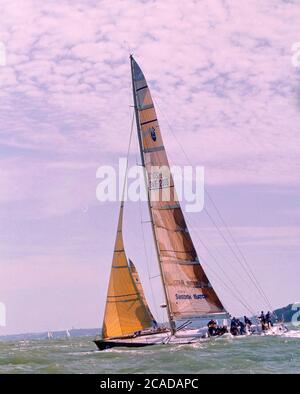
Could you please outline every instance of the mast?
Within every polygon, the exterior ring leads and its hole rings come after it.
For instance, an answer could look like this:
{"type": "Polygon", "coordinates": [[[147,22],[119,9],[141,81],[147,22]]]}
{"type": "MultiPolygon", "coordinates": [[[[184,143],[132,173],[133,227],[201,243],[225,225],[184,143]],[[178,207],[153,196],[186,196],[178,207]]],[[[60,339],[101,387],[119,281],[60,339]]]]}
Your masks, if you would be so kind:
{"type": "Polygon", "coordinates": [[[141,160],[143,169],[146,191],[147,189],[147,199],[148,207],[150,218],[151,225],[154,241],[156,252],[162,283],[167,309],[168,319],[172,335],[174,335],[176,331],[176,327],[173,320],[170,309],[169,300],[168,298],[164,281],[163,272],[161,263],[160,254],[156,240],[155,227],[153,218],[153,214],[151,205],[150,196],[147,179],[147,176],[143,151],[143,142],[141,136],[140,124],[139,119],[139,114],[137,106],[137,101],[135,91],[135,86],[133,68],[133,55],[130,55],[131,71],[132,82],[133,94],[134,105],[136,124],[139,144],[141,160]]]}

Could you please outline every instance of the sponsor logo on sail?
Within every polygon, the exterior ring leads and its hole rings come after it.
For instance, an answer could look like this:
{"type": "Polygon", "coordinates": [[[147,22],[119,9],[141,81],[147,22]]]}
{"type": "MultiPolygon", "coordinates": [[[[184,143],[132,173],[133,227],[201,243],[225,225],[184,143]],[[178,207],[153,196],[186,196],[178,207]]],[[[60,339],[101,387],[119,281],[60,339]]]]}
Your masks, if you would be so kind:
{"type": "Polygon", "coordinates": [[[192,294],[194,295],[186,294],[175,294],[176,300],[190,300],[194,299],[195,300],[199,300],[207,298],[207,296],[203,294],[192,294]]]}
{"type": "Polygon", "coordinates": [[[151,132],[151,137],[154,142],[155,142],[157,138],[155,130],[154,126],[153,128],[152,126],[151,130],[150,134],[151,132]]]}

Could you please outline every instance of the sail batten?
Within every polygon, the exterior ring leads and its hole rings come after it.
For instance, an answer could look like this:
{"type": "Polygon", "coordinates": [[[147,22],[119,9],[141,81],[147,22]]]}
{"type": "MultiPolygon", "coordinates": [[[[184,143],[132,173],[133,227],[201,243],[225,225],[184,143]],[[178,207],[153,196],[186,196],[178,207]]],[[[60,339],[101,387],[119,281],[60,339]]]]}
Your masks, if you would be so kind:
{"type": "Polygon", "coordinates": [[[152,224],[154,237],[158,254],[158,260],[162,275],[161,275],[165,292],[170,321],[188,316],[194,317],[226,312],[222,304],[210,283],[200,263],[183,214],[180,204],[177,199],[175,188],[154,105],[148,84],[142,71],[132,56],[131,59],[134,101],[136,107],[138,135],[142,162],[146,172],[146,185],[148,189],[150,215],[152,224]],[[154,192],[159,198],[152,199],[154,192]]]}

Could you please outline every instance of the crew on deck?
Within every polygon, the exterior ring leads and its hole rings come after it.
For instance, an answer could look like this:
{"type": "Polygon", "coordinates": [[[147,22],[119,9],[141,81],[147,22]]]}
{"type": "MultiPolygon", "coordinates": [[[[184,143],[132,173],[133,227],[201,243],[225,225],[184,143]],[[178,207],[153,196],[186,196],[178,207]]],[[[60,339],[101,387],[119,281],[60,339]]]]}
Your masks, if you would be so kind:
{"type": "Polygon", "coordinates": [[[263,311],[262,311],[260,316],[258,318],[261,324],[262,330],[265,331],[266,331],[272,328],[273,326],[273,318],[276,317],[271,311],[268,311],[266,315],[265,315],[263,311]]]}
{"type": "Polygon", "coordinates": [[[152,328],[155,330],[159,328],[157,327],[159,327],[157,322],[154,318],[152,321],[152,328]]]}
{"type": "Polygon", "coordinates": [[[267,331],[269,328],[266,317],[264,313],[264,312],[263,310],[258,318],[261,324],[262,331],[267,331]]]}
{"type": "Polygon", "coordinates": [[[244,322],[248,330],[250,330],[250,329],[252,325],[252,321],[246,316],[244,316],[244,322]]]}
{"type": "MultiPolygon", "coordinates": [[[[230,333],[234,336],[245,335],[254,333],[255,329],[251,320],[245,315],[243,321],[238,319],[234,316],[231,320],[230,327],[230,333]]],[[[219,336],[229,332],[228,331],[227,326],[218,326],[217,322],[212,319],[207,323],[208,331],[208,336],[212,337],[213,336],[219,336]]],[[[261,324],[263,332],[269,330],[273,325],[272,318],[273,314],[269,311],[265,316],[263,310],[258,318],[261,324]]]]}
{"type": "Polygon", "coordinates": [[[217,325],[216,321],[212,319],[212,320],[209,321],[207,325],[208,329],[208,335],[211,336],[215,336],[216,334],[217,329],[217,325]]]}
{"type": "Polygon", "coordinates": [[[241,335],[245,335],[246,333],[246,327],[244,323],[238,319],[237,322],[239,333],[241,335]]]}
{"type": "MultiPolygon", "coordinates": [[[[230,333],[234,336],[244,335],[251,334],[255,332],[255,327],[252,327],[253,325],[252,321],[245,315],[243,321],[240,320],[235,317],[231,318],[230,329],[230,333]]],[[[272,312],[268,311],[269,312],[265,315],[263,310],[258,318],[261,324],[263,331],[266,331],[272,327],[273,327],[273,323],[272,318],[274,316],[272,312]]],[[[224,333],[228,332],[227,326],[221,327],[218,326],[215,320],[211,320],[208,324],[208,335],[211,336],[223,335],[224,333]]]]}
{"type": "Polygon", "coordinates": [[[248,330],[248,332],[251,332],[251,328],[252,324],[251,320],[246,316],[244,316],[244,322],[240,320],[233,317],[231,321],[231,327],[230,331],[233,336],[244,335],[246,335],[248,330]]]}
{"type": "Polygon", "coordinates": [[[238,321],[234,316],[231,320],[231,322],[230,333],[234,336],[240,335],[239,334],[238,321]]]}
{"type": "Polygon", "coordinates": [[[225,334],[229,332],[228,331],[227,326],[218,326],[216,321],[212,319],[212,320],[209,321],[207,325],[208,329],[208,336],[211,337],[216,336],[220,336],[225,334]]]}
{"type": "Polygon", "coordinates": [[[265,318],[266,320],[266,325],[267,323],[269,330],[272,326],[273,328],[272,315],[273,315],[269,310],[268,313],[267,313],[265,318]]]}

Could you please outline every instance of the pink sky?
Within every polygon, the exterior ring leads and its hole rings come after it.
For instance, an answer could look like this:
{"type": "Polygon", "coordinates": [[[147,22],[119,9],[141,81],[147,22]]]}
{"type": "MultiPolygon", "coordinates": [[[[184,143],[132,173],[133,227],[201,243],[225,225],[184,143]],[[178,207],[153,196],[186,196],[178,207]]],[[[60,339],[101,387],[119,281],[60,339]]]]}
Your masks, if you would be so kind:
{"type": "MultiPolygon", "coordinates": [[[[169,123],[193,164],[205,166],[207,186],[275,307],[299,300],[300,214],[300,133],[300,70],[293,66],[291,46],[299,40],[300,2],[272,0],[244,2],[223,0],[178,2],[172,1],[113,1],[79,1],[1,1],[0,41],[6,45],[7,65],[0,67],[0,253],[0,302],[5,302],[7,309],[7,328],[0,327],[0,334],[79,327],[97,327],[101,324],[116,227],[118,204],[96,202],[96,170],[101,165],[111,164],[117,166],[119,157],[126,154],[132,110],[129,50],[133,52],[148,79],[158,110],[159,119],[171,164],[187,164],[169,128],[169,123]]],[[[203,213],[187,215],[196,246],[204,266],[216,268],[198,241],[199,235],[218,256],[230,276],[239,284],[234,260],[203,213]]],[[[141,226],[136,206],[129,203],[125,219],[130,229],[125,236],[128,256],[135,261],[154,312],[141,236],[141,226]]],[[[244,312],[211,275],[211,279],[231,312],[244,312]]],[[[251,288],[241,284],[242,290],[255,308],[265,307],[251,288]]],[[[157,273],[155,256],[149,240],[148,257],[152,275],[157,273]]],[[[162,300],[159,283],[153,282],[157,306],[162,300]]]]}

